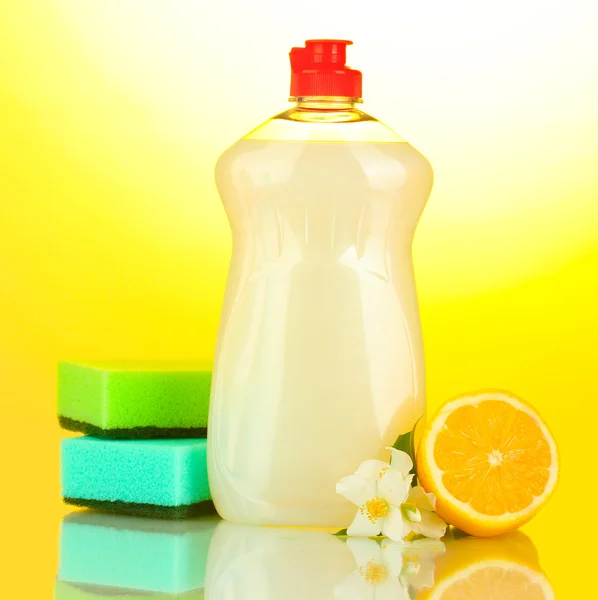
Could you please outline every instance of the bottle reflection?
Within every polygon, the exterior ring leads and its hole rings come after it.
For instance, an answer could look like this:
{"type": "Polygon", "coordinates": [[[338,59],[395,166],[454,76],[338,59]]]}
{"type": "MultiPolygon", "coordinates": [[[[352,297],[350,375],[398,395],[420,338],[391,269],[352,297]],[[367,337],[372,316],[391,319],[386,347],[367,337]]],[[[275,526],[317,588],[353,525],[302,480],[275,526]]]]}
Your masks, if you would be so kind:
{"type": "Polygon", "coordinates": [[[325,531],[298,529],[285,529],[254,526],[244,526],[222,521],[216,529],[209,552],[205,585],[206,597],[212,600],[246,600],[254,598],[262,600],[309,600],[329,599],[333,597],[335,585],[349,575],[355,568],[353,556],[344,542],[325,531]]]}
{"type": "Polygon", "coordinates": [[[109,596],[114,600],[120,598],[155,598],[163,595],[198,600],[202,598],[208,550],[215,526],[220,520],[216,518],[193,519],[182,521],[169,521],[81,512],[69,515],[63,521],[61,531],[59,571],[55,591],[55,600],[82,600],[109,596]]]}

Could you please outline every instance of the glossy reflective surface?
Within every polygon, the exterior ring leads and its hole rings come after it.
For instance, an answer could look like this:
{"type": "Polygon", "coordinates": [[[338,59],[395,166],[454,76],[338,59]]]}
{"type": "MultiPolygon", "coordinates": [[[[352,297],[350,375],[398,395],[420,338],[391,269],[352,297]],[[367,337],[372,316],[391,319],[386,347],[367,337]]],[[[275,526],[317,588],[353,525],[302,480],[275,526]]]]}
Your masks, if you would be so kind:
{"type": "Polygon", "coordinates": [[[209,598],[215,600],[257,598],[261,600],[290,599],[418,599],[429,598],[487,600],[495,598],[541,600],[555,598],[553,587],[540,565],[537,550],[529,537],[519,531],[493,540],[449,535],[442,542],[424,539],[405,544],[361,538],[338,538],[323,530],[277,528],[237,525],[211,517],[178,522],[111,516],[90,512],[69,514],[62,522],[58,571],[54,589],[56,600],[115,597],[209,598]]]}

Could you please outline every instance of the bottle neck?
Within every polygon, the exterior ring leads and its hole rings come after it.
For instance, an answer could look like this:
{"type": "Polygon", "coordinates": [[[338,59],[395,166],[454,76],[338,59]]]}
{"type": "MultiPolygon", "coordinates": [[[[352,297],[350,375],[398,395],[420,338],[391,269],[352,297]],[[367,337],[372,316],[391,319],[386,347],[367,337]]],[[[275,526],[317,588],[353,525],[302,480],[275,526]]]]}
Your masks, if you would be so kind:
{"type": "Polygon", "coordinates": [[[314,111],[346,111],[356,109],[356,104],[362,101],[358,98],[339,96],[306,96],[304,97],[293,97],[289,100],[295,102],[298,109],[314,111]]]}

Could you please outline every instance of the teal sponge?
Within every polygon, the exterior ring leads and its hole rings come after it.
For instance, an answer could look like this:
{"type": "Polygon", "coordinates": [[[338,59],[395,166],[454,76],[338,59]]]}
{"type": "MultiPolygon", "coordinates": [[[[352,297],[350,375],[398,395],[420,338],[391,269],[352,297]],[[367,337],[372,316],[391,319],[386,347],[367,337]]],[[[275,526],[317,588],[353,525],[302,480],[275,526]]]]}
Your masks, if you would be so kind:
{"type": "Polygon", "coordinates": [[[169,518],[181,518],[213,511],[208,483],[205,439],[120,440],[106,440],[90,437],[62,439],[61,446],[61,472],[62,494],[66,503],[114,512],[169,518]]]}
{"type": "Polygon", "coordinates": [[[191,597],[200,598],[199,591],[204,587],[205,573],[209,546],[218,519],[214,517],[177,522],[90,513],[75,513],[62,520],[59,567],[57,591],[61,589],[65,598],[101,596],[106,597],[134,596],[144,598],[150,594],[181,594],[196,591],[191,597]]]}
{"type": "Polygon", "coordinates": [[[63,428],[95,436],[116,439],[206,437],[211,379],[211,363],[153,362],[96,362],[78,363],[60,362],[58,373],[58,410],[59,422],[63,428]]]}

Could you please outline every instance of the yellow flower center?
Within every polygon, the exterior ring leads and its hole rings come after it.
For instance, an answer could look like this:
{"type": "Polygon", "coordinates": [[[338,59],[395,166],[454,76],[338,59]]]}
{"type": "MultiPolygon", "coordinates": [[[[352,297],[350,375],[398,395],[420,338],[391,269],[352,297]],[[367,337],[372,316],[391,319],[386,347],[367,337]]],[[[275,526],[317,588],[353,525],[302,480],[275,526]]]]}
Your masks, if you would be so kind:
{"type": "Polygon", "coordinates": [[[387,502],[379,497],[376,497],[369,500],[365,504],[365,508],[368,517],[371,522],[375,522],[380,518],[385,517],[389,512],[390,508],[387,502]]]}
{"type": "Polygon", "coordinates": [[[376,586],[384,582],[388,575],[388,571],[384,565],[371,560],[364,566],[359,568],[359,572],[364,579],[368,584],[376,586]]]}

